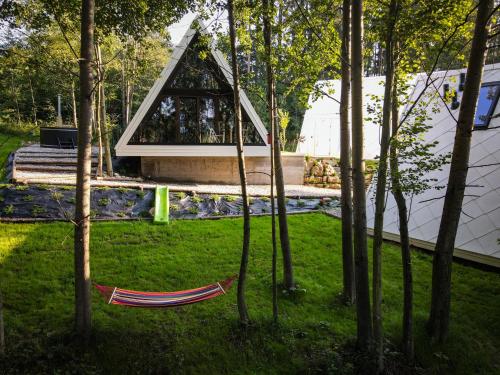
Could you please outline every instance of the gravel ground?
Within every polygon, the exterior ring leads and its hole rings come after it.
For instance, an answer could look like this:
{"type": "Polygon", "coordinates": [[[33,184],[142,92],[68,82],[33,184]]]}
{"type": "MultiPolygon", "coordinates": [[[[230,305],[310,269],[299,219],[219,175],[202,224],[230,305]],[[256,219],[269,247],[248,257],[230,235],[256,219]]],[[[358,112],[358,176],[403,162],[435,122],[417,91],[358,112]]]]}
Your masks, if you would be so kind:
{"type": "MultiPolygon", "coordinates": [[[[147,189],[156,187],[158,184],[163,185],[168,185],[171,191],[178,191],[225,195],[226,194],[232,194],[237,195],[242,193],[239,185],[218,185],[214,184],[176,183],[156,183],[153,181],[147,181],[137,178],[132,178],[118,177],[110,179],[92,179],[91,184],[96,187],[102,186],[115,187],[140,188],[147,189]]],[[[16,181],[31,184],[71,185],[75,185],[76,178],[74,174],[63,173],[59,174],[53,173],[23,172],[20,171],[16,173],[16,181]]],[[[328,197],[340,197],[340,190],[328,189],[304,185],[285,185],[285,193],[287,197],[319,198],[328,197]]],[[[248,185],[248,192],[250,196],[267,196],[270,194],[268,185],[248,185]]]]}

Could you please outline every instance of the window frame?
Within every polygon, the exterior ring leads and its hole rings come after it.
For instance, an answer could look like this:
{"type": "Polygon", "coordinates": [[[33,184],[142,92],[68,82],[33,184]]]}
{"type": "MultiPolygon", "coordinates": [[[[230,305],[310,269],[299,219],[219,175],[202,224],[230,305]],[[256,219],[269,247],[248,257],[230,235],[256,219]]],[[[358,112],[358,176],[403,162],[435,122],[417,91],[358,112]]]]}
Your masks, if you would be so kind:
{"type": "Polygon", "coordinates": [[[476,107],[476,112],[474,116],[474,130],[486,130],[489,128],[491,120],[499,101],[500,95],[500,81],[494,81],[490,82],[486,82],[481,84],[477,100],[476,107]],[[497,86],[496,94],[491,102],[490,107],[488,110],[484,124],[480,125],[476,124],[477,109],[478,107],[481,93],[481,89],[485,87],[489,87],[492,86],[497,86]]]}

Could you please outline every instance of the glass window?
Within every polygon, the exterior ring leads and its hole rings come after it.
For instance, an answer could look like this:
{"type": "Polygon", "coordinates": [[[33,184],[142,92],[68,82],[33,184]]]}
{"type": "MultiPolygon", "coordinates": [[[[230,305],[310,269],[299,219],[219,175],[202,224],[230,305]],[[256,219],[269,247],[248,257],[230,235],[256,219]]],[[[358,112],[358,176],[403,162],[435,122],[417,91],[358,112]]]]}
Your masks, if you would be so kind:
{"type": "Polygon", "coordinates": [[[178,64],[172,80],[167,84],[167,88],[195,89],[205,89],[218,90],[227,88],[223,75],[213,58],[208,48],[196,37],[181,58],[178,64]]]}
{"type": "MultiPolygon", "coordinates": [[[[167,145],[182,144],[186,145],[207,144],[236,144],[236,130],[234,120],[234,104],[232,90],[212,56],[207,46],[203,44],[199,37],[195,36],[189,47],[181,58],[171,77],[162,91],[162,99],[157,102],[156,107],[147,114],[130,140],[128,144],[149,145],[167,145]]],[[[244,143],[248,145],[261,145],[265,144],[244,109],[242,113],[244,143]]]]}
{"type": "Polygon", "coordinates": [[[488,126],[497,104],[500,92],[500,82],[490,83],[483,84],[480,90],[476,111],[475,120],[475,127],[480,129],[487,128],[488,126]]]}
{"type": "MultiPolygon", "coordinates": [[[[159,102],[158,107],[147,115],[130,140],[129,144],[158,145],[181,144],[236,144],[236,130],[234,119],[233,100],[231,96],[225,95],[223,96],[199,96],[195,97],[179,96],[167,96],[159,102]]],[[[242,114],[244,144],[264,145],[264,142],[247,114],[243,109],[242,114]]]]}

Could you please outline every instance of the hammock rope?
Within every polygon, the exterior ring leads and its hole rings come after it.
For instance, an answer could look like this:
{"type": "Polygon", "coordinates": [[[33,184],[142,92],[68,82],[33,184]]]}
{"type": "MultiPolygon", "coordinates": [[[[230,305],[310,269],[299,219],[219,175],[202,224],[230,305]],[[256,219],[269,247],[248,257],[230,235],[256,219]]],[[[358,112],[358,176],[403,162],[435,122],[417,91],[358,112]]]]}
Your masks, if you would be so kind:
{"type": "Polygon", "coordinates": [[[130,290],[96,284],[94,284],[95,287],[109,304],[119,305],[132,307],[161,308],[173,307],[191,304],[214,298],[223,294],[230,288],[237,276],[237,274],[225,280],[208,285],[199,288],[173,292],[147,292],[130,290]]]}

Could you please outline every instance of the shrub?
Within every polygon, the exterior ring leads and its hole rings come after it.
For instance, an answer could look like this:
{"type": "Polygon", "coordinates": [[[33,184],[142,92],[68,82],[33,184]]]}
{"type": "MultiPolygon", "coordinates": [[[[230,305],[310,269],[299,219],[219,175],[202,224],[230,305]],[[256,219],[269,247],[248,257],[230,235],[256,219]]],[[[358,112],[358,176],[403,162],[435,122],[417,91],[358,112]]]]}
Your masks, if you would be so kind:
{"type": "Polygon", "coordinates": [[[60,201],[64,196],[61,192],[55,191],[51,194],[52,199],[56,201],[60,201]]]}
{"type": "Polygon", "coordinates": [[[133,207],[135,205],[135,201],[131,200],[128,200],[125,205],[127,207],[133,207]]]}
{"type": "Polygon", "coordinates": [[[18,191],[24,191],[28,190],[29,186],[27,185],[16,185],[15,189],[18,191]]]}
{"type": "Polygon", "coordinates": [[[179,210],[179,205],[173,204],[171,204],[169,208],[170,211],[174,211],[174,212],[179,210]]]}
{"type": "Polygon", "coordinates": [[[197,196],[193,196],[191,199],[192,202],[196,203],[200,203],[204,200],[201,197],[197,196]]]}
{"type": "Polygon", "coordinates": [[[270,197],[264,196],[260,198],[262,200],[260,201],[266,202],[270,202],[270,197]]]}
{"type": "Polygon", "coordinates": [[[99,212],[100,211],[96,210],[91,209],[90,212],[90,218],[92,219],[96,218],[99,214],[99,212]]]}
{"type": "Polygon", "coordinates": [[[110,199],[105,197],[99,199],[98,204],[100,206],[106,206],[110,203],[110,199]]]}
{"type": "Polygon", "coordinates": [[[305,206],[305,202],[304,201],[299,199],[298,201],[297,199],[297,207],[303,207],[305,206]]]}
{"type": "Polygon", "coordinates": [[[37,216],[46,212],[46,209],[44,207],[37,205],[33,205],[32,210],[31,209],[32,216],[37,216]]]}
{"type": "Polygon", "coordinates": [[[12,204],[10,205],[9,205],[5,207],[4,207],[3,211],[5,215],[11,215],[15,212],[15,208],[12,204]]]}
{"type": "Polygon", "coordinates": [[[187,195],[183,192],[178,192],[174,194],[174,197],[180,200],[184,199],[186,196],[187,195]]]}
{"type": "Polygon", "coordinates": [[[28,202],[32,202],[34,198],[32,195],[27,195],[23,197],[23,201],[28,202]]]}
{"type": "Polygon", "coordinates": [[[125,187],[120,187],[117,189],[121,194],[122,192],[122,194],[127,192],[129,189],[125,187]]]}
{"type": "Polygon", "coordinates": [[[50,190],[50,186],[46,184],[39,184],[41,185],[37,185],[37,188],[40,190],[50,190]]]}
{"type": "Polygon", "coordinates": [[[146,195],[146,192],[142,190],[138,190],[136,194],[139,199],[144,199],[145,195],[146,195]]]}
{"type": "Polygon", "coordinates": [[[66,185],[65,186],[61,186],[60,189],[63,190],[67,191],[72,190],[76,189],[75,188],[74,186],[66,185]]]}
{"type": "Polygon", "coordinates": [[[225,201],[229,202],[233,202],[237,200],[237,197],[232,195],[225,195],[224,198],[225,201]]]}
{"type": "Polygon", "coordinates": [[[127,215],[125,212],[121,211],[120,211],[115,214],[119,217],[126,217],[127,215]]]}
{"type": "Polygon", "coordinates": [[[194,215],[198,214],[199,210],[198,207],[193,207],[195,206],[191,207],[188,210],[189,213],[192,214],[196,214],[194,215]]]}
{"type": "Polygon", "coordinates": [[[215,194],[214,194],[210,196],[210,199],[214,201],[215,202],[219,201],[221,197],[219,195],[215,194]]]}
{"type": "Polygon", "coordinates": [[[0,183],[0,189],[5,189],[10,187],[12,185],[10,184],[6,184],[2,183],[1,185],[0,183]]]}
{"type": "Polygon", "coordinates": [[[71,197],[67,199],[67,203],[71,204],[75,204],[76,203],[76,199],[75,197],[71,197]]]}

